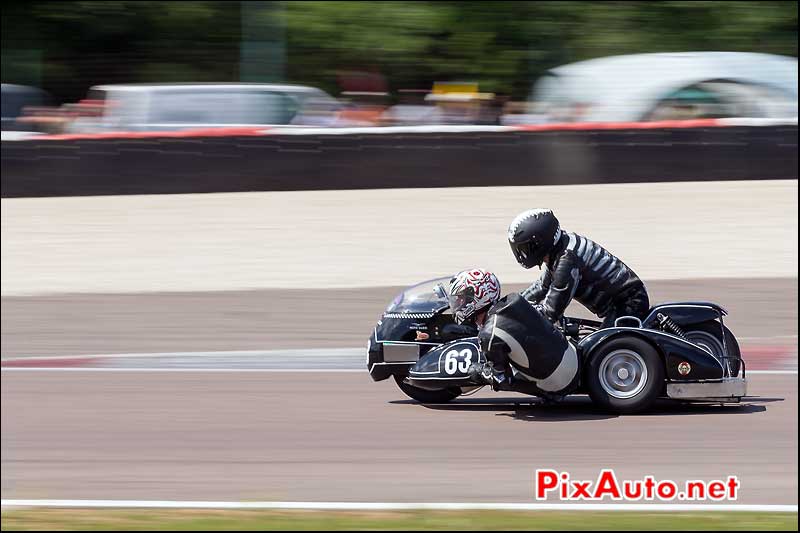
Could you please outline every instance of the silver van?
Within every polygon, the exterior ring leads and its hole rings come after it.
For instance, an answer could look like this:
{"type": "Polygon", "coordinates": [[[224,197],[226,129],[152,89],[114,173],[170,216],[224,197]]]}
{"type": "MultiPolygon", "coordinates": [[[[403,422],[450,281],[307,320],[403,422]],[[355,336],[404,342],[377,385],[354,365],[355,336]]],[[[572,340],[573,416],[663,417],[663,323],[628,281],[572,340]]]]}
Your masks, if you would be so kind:
{"type": "Polygon", "coordinates": [[[184,84],[154,84],[100,85],[91,87],[86,99],[101,104],[102,111],[98,116],[84,117],[75,120],[69,127],[69,131],[75,133],[97,133],[117,131],[164,131],[207,128],[252,127],[282,125],[292,125],[308,107],[328,109],[332,113],[340,107],[339,102],[323,91],[312,87],[289,85],[237,83],[188,83],[184,84]]]}

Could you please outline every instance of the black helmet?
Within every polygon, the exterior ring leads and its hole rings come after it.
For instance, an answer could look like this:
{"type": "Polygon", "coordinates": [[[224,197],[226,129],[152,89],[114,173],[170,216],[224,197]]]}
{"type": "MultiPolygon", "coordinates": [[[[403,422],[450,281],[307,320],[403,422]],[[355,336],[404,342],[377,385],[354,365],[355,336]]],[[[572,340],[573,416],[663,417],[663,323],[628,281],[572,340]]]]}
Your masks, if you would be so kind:
{"type": "Polygon", "coordinates": [[[513,220],[508,229],[508,240],[515,257],[524,268],[531,268],[535,266],[540,266],[545,256],[550,252],[561,237],[561,232],[558,220],[550,209],[531,209],[520,214],[513,220]]]}

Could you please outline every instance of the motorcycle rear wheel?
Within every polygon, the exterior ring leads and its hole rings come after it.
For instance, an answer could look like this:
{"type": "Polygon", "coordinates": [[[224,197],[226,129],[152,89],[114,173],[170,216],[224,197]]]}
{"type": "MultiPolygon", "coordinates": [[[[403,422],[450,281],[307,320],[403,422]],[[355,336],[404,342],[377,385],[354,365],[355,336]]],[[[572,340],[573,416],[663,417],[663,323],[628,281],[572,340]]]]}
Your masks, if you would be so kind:
{"type": "Polygon", "coordinates": [[[723,357],[727,356],[730,367],[731,376],[734,377],[738,376],[740,369],[740,361],[741,355],[740,348],[736,339],[732,333],[727,327],[721,326],[719,322],[713,320],[691,325],[684,328],[687,339],[708,351],[723,364],[725,360],[723,357]],[[723,327],[724,329],[724,349],[723,346],[723,327]]]}

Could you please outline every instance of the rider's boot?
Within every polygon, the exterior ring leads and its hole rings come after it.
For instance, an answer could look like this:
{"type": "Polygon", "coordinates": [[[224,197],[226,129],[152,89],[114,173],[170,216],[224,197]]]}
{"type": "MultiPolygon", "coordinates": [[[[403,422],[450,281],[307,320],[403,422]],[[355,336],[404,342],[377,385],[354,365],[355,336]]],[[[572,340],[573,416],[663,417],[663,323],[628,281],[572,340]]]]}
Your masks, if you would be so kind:
{"type": "Polygon", "coordinates": [[[471,380],[479,384],[486,385],[490,385],[493,372],[493,368],[491,362],[482,363],[478,362],[471,364],[468,370],[468,374],[471,380]]]}
{"type": "Polygon", "coordinates": [[[469,369],[469,375],[472,380],[483,385],[490,385],[494,391],[507,390],[512,390],[512,382],[511,373],[504,369],[495,367],[491,361],[483,363],[473,363],[469,369]]]}

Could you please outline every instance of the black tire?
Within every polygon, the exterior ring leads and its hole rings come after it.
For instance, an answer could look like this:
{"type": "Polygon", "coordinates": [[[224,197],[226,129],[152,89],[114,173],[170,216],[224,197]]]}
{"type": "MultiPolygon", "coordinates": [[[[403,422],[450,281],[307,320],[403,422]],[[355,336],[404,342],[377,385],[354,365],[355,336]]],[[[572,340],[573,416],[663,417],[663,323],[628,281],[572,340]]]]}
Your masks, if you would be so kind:
{"type": "Polygon", "coordinates": [[[714,320],[713,320],[690,325],[683,328],[688,340],[708,350],[724,365],[722,357],[726,355],[733,359],[728,359],[732,377],[738,376],[740,369],[740,362],[741,354],[739,345],[735,337],[729,329],[723,326],[724,330],[724,345],[727,350],[727,354],[724,353],[722,340],[723,336],[722,329],[719,322],[714,320]]]}
{"type": "Polygon", "coordinates": [[[596,404],[609,411],[620,414],[631,414],[643,411],[651,407],[655,400],[663,394],[665,385],[665,372],[664,363],[658,352],[648,342],[636,337],[626,336],[614,338],[602,345],[592,354],[584,374],[591,398],[596,404]],[[632,375],[630,389],[619,384],[624,382],[632,375]],[[629,372],[628,368],[645,369],[641,373],[629,372]],[[614,374],[611,370],[615,368],[619,370],[625,368],[623,377],[621,372],[614,374]],[[620,382],[615,382],[618,377],[620,382]],[[617,361],[621,364],[615,365],[617,361]]]}
{"type": "Polygon", "coordinates": [[[394,375],[394,379],[401,390],[409,397],[421,403],[446,403],[458,397],[462,392],[460,388],[454,387],[435,391],[418,388],[403,382],[404,377],[394,375]]]}

